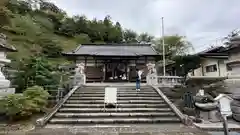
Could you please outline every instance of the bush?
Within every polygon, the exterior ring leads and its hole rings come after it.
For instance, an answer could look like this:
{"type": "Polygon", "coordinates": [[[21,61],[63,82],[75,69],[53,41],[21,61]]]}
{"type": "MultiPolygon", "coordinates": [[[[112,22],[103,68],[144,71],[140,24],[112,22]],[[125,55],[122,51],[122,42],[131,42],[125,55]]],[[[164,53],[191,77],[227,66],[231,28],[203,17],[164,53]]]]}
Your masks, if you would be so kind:
{"type": "Polygon", "coordinates": [[[41,38],[36,41],[36,44],[40,45],[42,49],[41,48],[41,52],[45,55],[50,58],[55,58],[60,57],[63,50],[63,49],[58,42],[45,37],[43,38],[41,38]]]}
{"type": "Polygon", "coordinates": [[[0,108],[5,110],[3,111],[10,119],[11,120],[17,120],[29,117],[30,116],[35,113],[42,112],[44,111],[45,107],[47,104],[47,100],[49,96],[48,92],[46,91],[41,87],[37,86],[33,86],[33,87],[28,88],[22,93],[24,94],[13,94],[8,96],[3,99],[1,103],[0,108]]]}
{"type": "Polygon", "coordinates": [[[20,118],[22,117],[26,117],[31,115],[32,114],[30,110],[29,112],[28,104],[28,100],[27,102],[26,96],[25,98],[22,94],[14,94],[10,95],[4,98],[2,104],[3,107],[0,108],[4,108],[4,112],[11,120],[15,120],[20,118]]]}
{"type": "Polygon", "coordinates": [[[30,100],[32,104],[31,105],[31,110],[34,112],[39,112],[44,111],[46,104],[47,106],[47,101],[49,97],[50,96],[48,92],[41,87],[37,86],[32,86],[34,87],[27,88],[26,91],[23,92],[23,94],[29,102],[30,100]]]}

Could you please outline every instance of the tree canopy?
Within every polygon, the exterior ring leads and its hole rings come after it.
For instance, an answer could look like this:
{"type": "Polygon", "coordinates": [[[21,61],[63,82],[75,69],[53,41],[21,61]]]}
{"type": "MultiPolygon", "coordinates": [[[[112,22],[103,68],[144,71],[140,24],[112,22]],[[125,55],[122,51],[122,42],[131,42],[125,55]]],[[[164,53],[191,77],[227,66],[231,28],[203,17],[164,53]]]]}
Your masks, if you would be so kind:
{"type": "Polygon", "coordinates": [[[197,55],[184,55],[180,56],[176,56],[174,57],[175,65],[175,66],[177,70],[177,75],[180,76],[184,76],[184,78],[187,74],[195,69],[199,68],[200,66],[200,57],[197,55]]]}
{"type": "MultiPolygon", "coordinates": [[[[177,55],[184,55],[188,53],[193,49],[192,44],[188,41],[187,41],[185,37],[177,35],[173,35],[169,36],[165,36],[164,38],[165,46],[165,50],[166,54],[170,56],[171,57],[173,57],[177,55]]],[[[154,48],[160,52],[162,52],[163,46],[162,42],[162,38],[161,38],[154,40],[156,47],[154,48]]]]}

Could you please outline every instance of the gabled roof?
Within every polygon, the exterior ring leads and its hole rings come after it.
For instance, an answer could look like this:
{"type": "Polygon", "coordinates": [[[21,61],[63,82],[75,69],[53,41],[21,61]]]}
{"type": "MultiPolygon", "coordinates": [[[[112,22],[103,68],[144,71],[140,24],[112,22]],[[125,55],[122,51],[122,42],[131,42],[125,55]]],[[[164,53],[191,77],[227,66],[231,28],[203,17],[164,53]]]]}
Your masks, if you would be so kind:
{"type": "Polygon", "coordinates": [[[79,45],[79,47],[71,52],[66,53],[62,53],[65,55],[84,56],[155,56],[159,55],[151,45],[152,44],[128,44],[122,43],[124,44],[85,44],[79,45]]]}

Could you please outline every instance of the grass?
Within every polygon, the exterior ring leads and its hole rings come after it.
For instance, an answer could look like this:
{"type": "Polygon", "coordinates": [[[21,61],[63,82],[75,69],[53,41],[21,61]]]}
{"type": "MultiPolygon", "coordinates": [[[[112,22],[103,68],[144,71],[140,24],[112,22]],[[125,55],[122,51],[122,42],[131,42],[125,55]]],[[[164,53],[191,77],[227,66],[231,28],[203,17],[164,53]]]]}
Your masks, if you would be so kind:
{"type": "MultiPolygon", "coordinates": [[[[30,57],[33,52],[33,48],[38,50],[41,48],[33,43],[40,37],[46,37],[52,40],[53,40],[57,41],[64,51],[69,51],[76,48],[77,46],[77,42],[74,38],[70,38],[62,36],[55,34],[53,30],[53,26],[52,22],[48,20],[49,19],[45,17],[37,14],[33,17],[29,15],[23,16],[22,16],[15,14],[13,18],[11,20],[12,24],[10,28],[10,26],[5,26],[4,28],[4,32],[7,36],[9,45],[13,45],[18,51],[13,53],[8,53],[8,58],[12,59],[13,61],[18,60],[22,58],[25,58],[30,57]]],[[[67,62],[64,58],[56,58],[54,59],[50,59],[49,61],[54,64],[68,63],[67,62]]]]}

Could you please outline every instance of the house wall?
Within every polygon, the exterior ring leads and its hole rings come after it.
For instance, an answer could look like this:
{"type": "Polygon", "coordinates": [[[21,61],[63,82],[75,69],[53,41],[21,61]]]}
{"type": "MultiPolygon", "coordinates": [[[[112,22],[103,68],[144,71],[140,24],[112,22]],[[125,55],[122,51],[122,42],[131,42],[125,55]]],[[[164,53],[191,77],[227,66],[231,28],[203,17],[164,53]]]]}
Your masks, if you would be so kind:
{"type": "MultiPolygon", "coordinates": [[[[236,61],[240,61],[240,51],[236,52],[233,52],[229,54],[229,58],[226,62],[225,60],[225,64],[229,63],[230,62],[236,61]]],[[[240,64],[233,64],[231,65],[232,71],[228,71],[228,74],[231,75],[240,75],[240,64]]]]}
{"type": "MultiPolygon", "coordinates": [[[[227,74],[227,70],[225,60],[221,59],[207,58],[202,58],[201,63],[201,67],[197,69],[194,70],[193,73],[194,71],[194,76],[226,76],[227,74]],[[213,72],[207,72],[206,68],[207,66],[211,66],[212,65],[216,65],[216,68],[217,70],[213,72]]],[[[189,75],[193,76],[192,72],[191,74],[190,72],[189,75]]]]}

